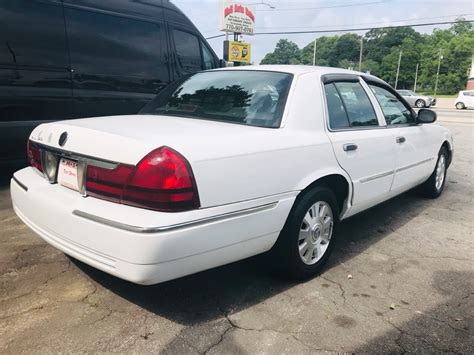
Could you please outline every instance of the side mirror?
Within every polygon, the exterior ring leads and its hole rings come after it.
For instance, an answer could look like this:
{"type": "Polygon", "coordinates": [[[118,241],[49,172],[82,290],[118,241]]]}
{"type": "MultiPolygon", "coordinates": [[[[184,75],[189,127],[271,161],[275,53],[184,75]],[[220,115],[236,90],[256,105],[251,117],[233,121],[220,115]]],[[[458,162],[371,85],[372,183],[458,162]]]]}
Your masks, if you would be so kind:
{"type": "Polygon", "coordinates": [[[220,68],[224,68],[227,67],[226,62],[225,60],[221,59],[219,59],[219,66],[220,68]]]}
{"type": "Polygon", "coordinates": [[[437,113],[429,109],[420,109],[417,116],[417,122],[422,123],[432,123],[436,121],[437,117],[437,113]]]}

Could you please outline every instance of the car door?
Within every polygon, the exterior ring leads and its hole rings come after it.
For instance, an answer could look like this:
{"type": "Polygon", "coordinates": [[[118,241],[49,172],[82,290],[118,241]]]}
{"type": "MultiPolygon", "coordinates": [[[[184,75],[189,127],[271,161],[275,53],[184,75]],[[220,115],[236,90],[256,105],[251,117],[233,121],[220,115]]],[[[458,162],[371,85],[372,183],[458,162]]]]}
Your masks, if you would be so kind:
{"type": "Polygon", "coordinates": [[[354,192],[352,202],[352,207],[349,216],[385,200],[389,194],[394,172],[396,147],[393,141],[393,134],[381,125],[381,112],[377,113],[369,97],[371,94],[365,83],[361,82],[357,76],[344,76],[338,75],[333,78],[329,76],[323,77],[328,119],[328,135],[332,144],[338,163],[351,177],[354,192]]]}
{"type": "Polygon", "coordinates": [[[392,196],[413,187],[424,181],[432,172],[439,147],[436,138],[437,135],[433,133],[433,127],[429,125],[417,124],[416,115],[401,99],[394,90],[387,85],[379,82],[371,82],[369,79],[368,84],[373,92],[384,115],[387,127],[387,131],[391,133],[391,144],[396,147],[395,175],[391,189],[392,196]]]}
{"type": "Polygon", "coordinates": [[[401,90],[397,90],[397,91],[403,98],[404,99],[409,103],[411,104],[410,101],[410,95],[407,91],[401,90]]]}
{"type": "Polygon", "coordinates": [[[465,92],[467,104],[466,107],[470,108],[474,108],[474,91],[468,91],[466,92],[465,92]]]}

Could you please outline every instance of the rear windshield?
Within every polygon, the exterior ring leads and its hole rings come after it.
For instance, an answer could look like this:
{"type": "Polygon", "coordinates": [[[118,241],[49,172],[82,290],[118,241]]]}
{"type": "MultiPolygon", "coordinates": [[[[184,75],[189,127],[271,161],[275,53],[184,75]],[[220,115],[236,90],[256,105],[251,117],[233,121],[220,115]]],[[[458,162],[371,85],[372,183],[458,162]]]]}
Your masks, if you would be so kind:
{"type": "Polygon", "coordinates": [[[276,72],[235,70],[213,71],[198,73],[171,84],[139,112],[143,114],[148,114],[178,116],[235,123],[255,126],[275,128],[280,126],[280,124],[292,78],[292,74],[276,72]]]}

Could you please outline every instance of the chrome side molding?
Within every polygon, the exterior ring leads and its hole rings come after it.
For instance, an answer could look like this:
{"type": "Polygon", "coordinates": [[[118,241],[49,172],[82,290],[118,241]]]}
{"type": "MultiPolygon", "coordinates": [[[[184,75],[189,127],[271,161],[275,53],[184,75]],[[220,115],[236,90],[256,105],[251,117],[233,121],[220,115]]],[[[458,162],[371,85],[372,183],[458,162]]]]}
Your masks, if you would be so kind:
{"type": "Polygon", "coordinates": [[[186,222],[160,227],[143,227],[130,225],[108,219],[94,215],[78,210],[73,210],[73,215],[115,228],[136,233],[146,234],[173,231],[181,229],[193,227],[209,223],[219,222],[225,220],[230,219],[265,211],[275,208],[278,204],[278,202],[275,202],[263,205],[217,215],[186,222]]]}
{"type": "Polygon", "coordinates": [[[14,181],[26,192],[28,191],[28,187],[22,183],[13,175],[12,177],[13,181],[14,181]]]}

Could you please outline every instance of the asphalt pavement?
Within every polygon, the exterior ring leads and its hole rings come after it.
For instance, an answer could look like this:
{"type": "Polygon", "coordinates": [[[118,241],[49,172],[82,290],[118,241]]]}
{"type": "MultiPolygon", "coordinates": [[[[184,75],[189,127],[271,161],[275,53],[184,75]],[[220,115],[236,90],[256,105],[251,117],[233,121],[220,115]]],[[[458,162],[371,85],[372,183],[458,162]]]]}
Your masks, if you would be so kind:
{"type": "Polygon", "coordinates": [[[474,348],[474,263],[473,224],[474,218],[473,189],[474,137],[473,112],[437,109],[440,124],[452,129],[455,136],[455,154],[443,195],[437,200],[423,199],[414,192],[409,192],[342,223],[334,254],[321,275],[302,284],[284,281],[267,267],[265,258],[257,257],[155,286],[138,286],[122,281],[69,258],[44,242],[19,221],[12,210],[8,184],[10,172],[3,170],[0,179],[0,354],[109,352],[134,353],[224,353],[297,354],[329,352],[385,353],[424,352],[431,353],[448,352],[471,353],[474,348]]]}

